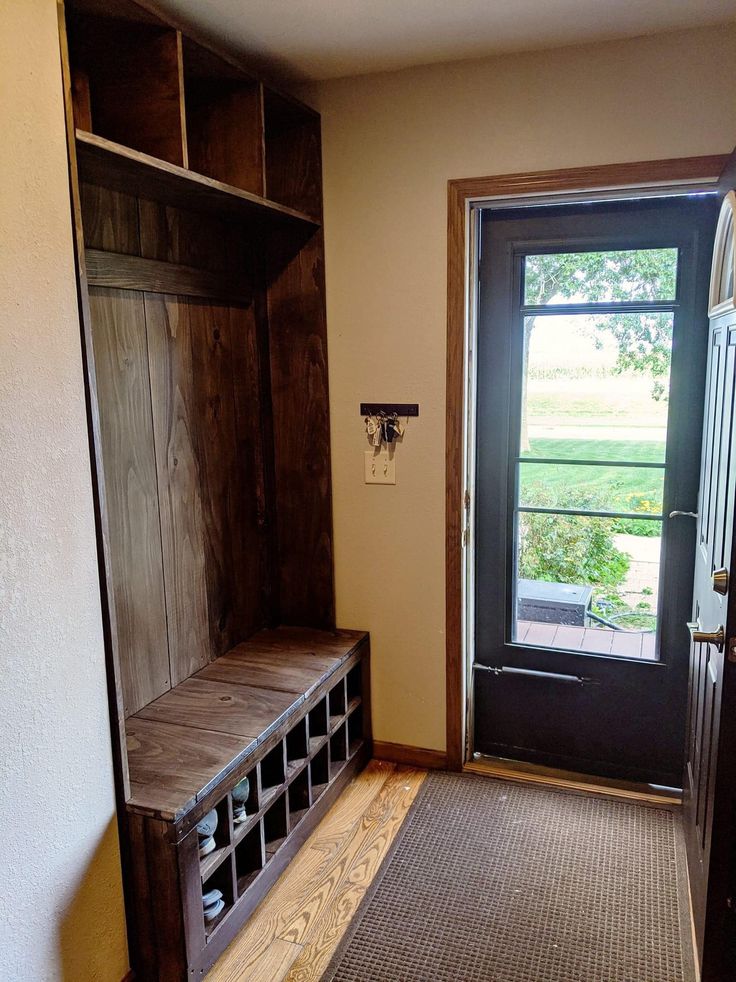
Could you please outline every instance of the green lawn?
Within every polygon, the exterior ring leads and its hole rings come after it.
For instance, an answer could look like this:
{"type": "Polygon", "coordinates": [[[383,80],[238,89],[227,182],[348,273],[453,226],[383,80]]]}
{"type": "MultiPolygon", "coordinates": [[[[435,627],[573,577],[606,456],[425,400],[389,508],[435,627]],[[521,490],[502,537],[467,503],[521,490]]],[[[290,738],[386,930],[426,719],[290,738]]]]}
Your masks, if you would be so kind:
{"type": "MultiPolygon", "coordinates": [[[[551,507],[576,507],[582,504],[595,510],[661,512],[663,471],[659,469],[607,467],[563,464],[533,464],[533,457],[573,459],[660,462],[664,459],[664,443],[651,441],[542,439],[532,439],[530,453],[524,455],[530,462],[521,464],[521,504],[551,507]]],[[[651,535],[656,527],[650,523],[637,523],[651,529],[651,535]]]]}

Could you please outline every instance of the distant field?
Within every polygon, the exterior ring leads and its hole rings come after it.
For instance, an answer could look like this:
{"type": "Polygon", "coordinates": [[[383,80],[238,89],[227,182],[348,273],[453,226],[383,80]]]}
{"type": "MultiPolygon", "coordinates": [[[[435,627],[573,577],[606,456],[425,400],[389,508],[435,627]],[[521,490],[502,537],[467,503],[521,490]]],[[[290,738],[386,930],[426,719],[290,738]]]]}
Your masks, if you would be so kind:
{"type": "Polygon", "coordinates": [[[575,507],[583,498],[596,502],[591,506],[601,510],[661,512],[663,470],[659,469],[532,463],[534,457],[597,460],[622,460],[636,462],[662,462],[664,458],[664,443],[652,441],[607,440],[531,439],[531,453],[523,455],[531,461],[521,465],[522,504],[531,505],[543,503],[537,497],[537,488],[544,496],[544,506],[575,507]]]}

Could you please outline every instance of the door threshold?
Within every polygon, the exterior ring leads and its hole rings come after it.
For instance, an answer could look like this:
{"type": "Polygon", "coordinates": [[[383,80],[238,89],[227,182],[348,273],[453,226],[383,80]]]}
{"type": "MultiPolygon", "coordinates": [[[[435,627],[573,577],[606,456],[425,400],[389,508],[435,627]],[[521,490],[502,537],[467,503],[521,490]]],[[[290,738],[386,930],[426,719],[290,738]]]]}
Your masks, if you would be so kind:
{"type": "Polygon", "coordinates": [[[679,789],[613,779],[567,771],[515,760],[479,755],[463,766],[463,771],[509,780],[589,793],[601,796],[627,800],[648,805],[673,807],[681,805],[683,792],[679,789]]]}

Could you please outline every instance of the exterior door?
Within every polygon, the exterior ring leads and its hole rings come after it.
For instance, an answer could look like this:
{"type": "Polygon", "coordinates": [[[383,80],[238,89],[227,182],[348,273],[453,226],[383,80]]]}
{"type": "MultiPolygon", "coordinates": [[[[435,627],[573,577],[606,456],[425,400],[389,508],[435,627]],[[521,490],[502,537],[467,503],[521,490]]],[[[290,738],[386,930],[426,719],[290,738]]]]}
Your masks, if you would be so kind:
{"type": "Polygon", "coordinates": [[[684,812],[693,913],[704,982],[736,978],[734,903],[736,884],[736,789],[734,785],[734,674],[736,670],[736,624],[730,578],[736,568],[734,553],[734,508],[736,500],[736,312],[734,308],[734,214],[736,198],[732,191],[724,200],[716,238],[711,284],[709,346],[698,517],[691,641],[686,765],[684,779],[684,812]]]}
{"type": "Polygon", "coordinates": [[[691,613],[697,500],[703,399],[707,345],[707,295],[718,202],[713,195],[484,212],[481,228],[478,301],[475,580],[474,752],[574,771],[680,787],[688,684],[688,622],[691,613]]]}

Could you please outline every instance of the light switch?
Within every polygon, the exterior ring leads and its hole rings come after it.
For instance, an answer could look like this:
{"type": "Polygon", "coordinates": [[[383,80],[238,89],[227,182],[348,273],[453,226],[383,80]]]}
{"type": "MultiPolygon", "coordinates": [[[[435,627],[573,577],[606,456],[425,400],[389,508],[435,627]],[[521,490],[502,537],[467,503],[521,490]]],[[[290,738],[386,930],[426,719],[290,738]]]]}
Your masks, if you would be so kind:
{"type": "Polygon", "coordinates": [[[396,485],[396,468],[395,457],[390,457],[388,450],[382,450],[377,453],[373,451],[365,451],[365,484],[396,485]]]}

